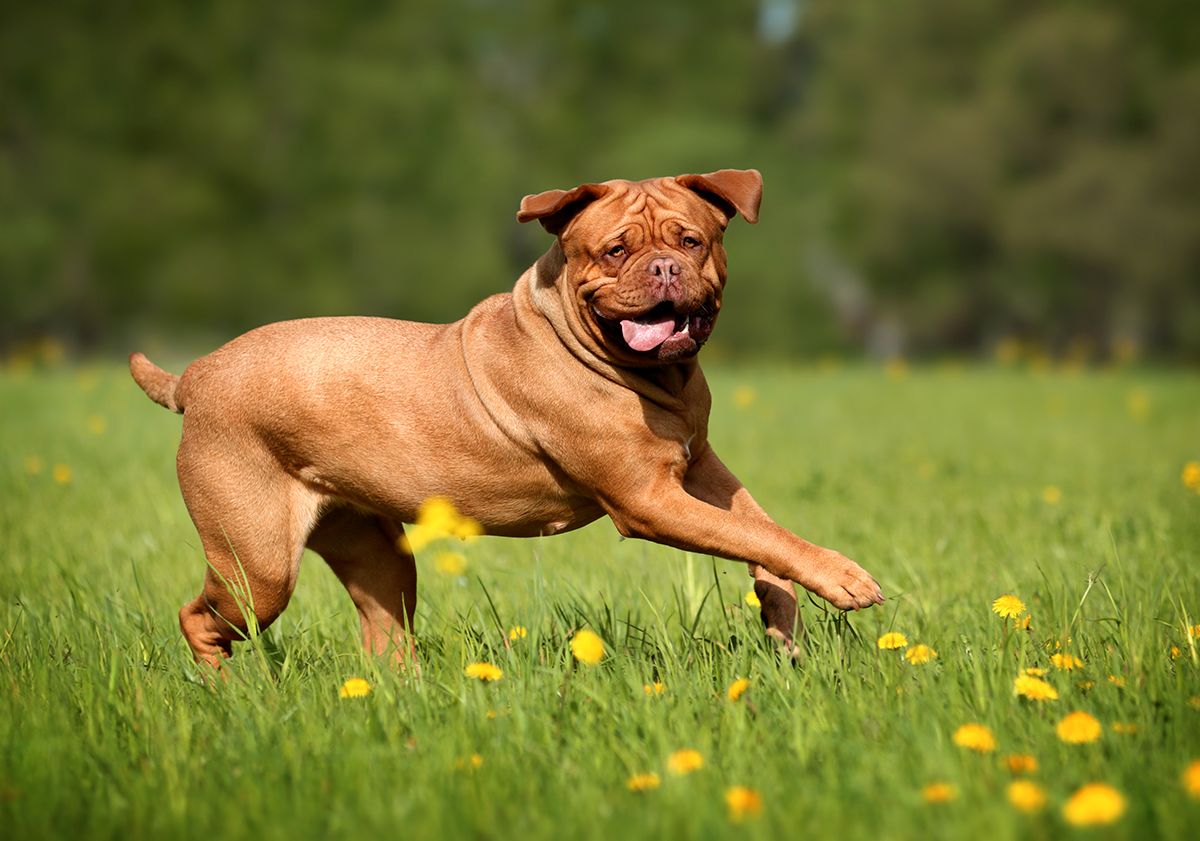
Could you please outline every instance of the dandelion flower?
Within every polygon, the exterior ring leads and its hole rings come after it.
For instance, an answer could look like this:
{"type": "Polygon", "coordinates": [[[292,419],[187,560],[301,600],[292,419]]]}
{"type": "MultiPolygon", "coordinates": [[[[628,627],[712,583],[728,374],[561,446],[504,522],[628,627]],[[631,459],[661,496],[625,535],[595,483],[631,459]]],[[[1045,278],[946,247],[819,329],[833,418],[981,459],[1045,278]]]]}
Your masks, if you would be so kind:
{"type": "Polygon", "coordinates": [[[1126,678],[1111,674],[1107,678],[1108,682],[1118,687],[1124,688],[1126,684],[1126,678]]]}
{"type": "Polygon", "coordinates": [[[456,760],[455,767],[459,770],[477,770],[483,766],[484,760],[480,754],[476,753],[468,757],[461,757],[456,760]]]}
{"type": "Polygon", "coordinates": [[[888,632],[879,637],[877,641],[877,647],[882,650],[892,650],[906,647],[908,642],[905,636],[898,632],[888,632]]]}
{"type": "Polygon", "coordinates": [[[1042,497],[1044,502],[1048,505],[1054,506],[1060,503],[1062,496],[1062,491],[1058,486],[1052,485],[1046,485],[1042,491],[1042,497]]]}
{"type": "Polygon", "coordinates": [[[527,630],[524,626],[518,625],[509,629],[508,634],[508,639],[511,641],[516,641],[527,637],[527,630]]]}
{"type": "Polygon", "coordinates": [[[449,498],[442,496],[435,496],[426,500],[419,509],[416,520],[401,539],[401,547],[410,552],[417,552],[433,542],[452,537],[466,540],[482,534],[482,529],[479,523],[471,518],[460,514],[449,498]]]}
{"type": "Polygon", "coordinates": [[[738,701],[750,686],[751,682],[748,678],[738,678],[728,687],[727,696],[730,701],[738,701]]]}
{"type": "Polygon", "coordinates": [[[339,695],[342,699],[365,697],[371,693],[372,688],[368,681],[359,677],[352,677],[345,681],[339,690],[339,695]]]}
{"type": "Polygon", "coordinates": [[[963,748],[985,753],[994,751],[996,746],[994,735],[986,726],[976,723],[968,723],[959,727],[952,736],[955,744],[963,748]]]}
{"type": "Polygon", "coordinates": [[[694,749],[682,749],[674,752],[668,757],[667,764],[669,770],[676,775],[684,775],[700,769],[705,765],[702,755],[694,749]]]}
{"type": "Polygon", "coordinates": [[[1082,691],[1087,692],[1094,688],[1095,682],[1091,680],[1079,680],[1076,685],[1082,691]]]}
{"type": "Polygon", "coordinates": [[[1193,625],[1188,628],[1188,634],[1189,638],[1194,639],[1200,639],[1200,624],[1196,624],[1198,625],[1193,625]]]}
{"type": "Polygon", "coordinates": [[[661,780],[658,774],[652,772],[650,773],[641,773],[630,776],[626,782],[627,789],[632,792],[639,792],[657,789],[661,784],[661,780]]]}
{"type": "Polygon", "coordinates": [[[917,644],[907,650],[904,655],[906,660],[912,665],[921,665],[929,662],[937,658],[938,654],[932,647],[924,644],[917,644]]]}
{"type": "Polygon", "coordinates": [[[1031,614],[1027,613],[1015,619],[1014,620],[1014,628],[1021,630],[1030,630],[1032,618],[1031,614]]]}
{"type": "Polygon", "coordinates": [[[1004,763],[1009,772],[1015,775],[1028,774],[1036,773],[1038,769],[1038,762],[1034,756],[1027,754],[1011,754],[1005,757],[1004,763]]]}
{"type": "Polygon", "coordinates": [[[665,691],[665,684],[656,681],[651,684],[644,684],[643,688],[646,695],[662,695],[665,691]]]}
{"type": "Polygon", "coordinates": [[[1035,701],[1057,700],[1059,696],[1054,687],[1047,682],[1038,677],[1022,674],[1014,680],[1014,694],[1035,701]]]}
{"type": "Polygon", "coordinates": [[[503,675],[502,669],[492,664],[484,662],[476,662],[468,665],[464,671],[465,676],[485,682],[492,682],[500,680],[503,675]]]}
{"type": "Polygon", "coordinates": [[[956,787],[946,782],[933,782],[923,787],[921,791],[921,795],[924,801],[928,803],[935,804],[947,803],[957,798],[958,793],[956,787]]]}
{"type": "Polygon", "coordinates": [[[1019,810],[1026,813],[1033,813],[1042,810],[1046,803],[1046,795],[1043,789],[1034,782],[1027,780],[1017,780],[1010,783],[1007,788],[1007,797],[1010,803],[1019,810]]]}
{"type": "Polygon", "coordinates": [[[1172,645],[1169,650],[1169,655],[1172,660],[1178,659],[1181,655],[1181,650],[1177,645],[1172,645]]]}
{"type": "Polygon", "coordinates": [[[1025,605],[1018,597],[1010,594],[999,596],[992,604],[992,611],[1003,618],[1016,618],[1027,609],[1025,605]]]}
{"type": "Polygon", "coordinates": [[[52,476],[54,481],[61,485],[66,485],[70,483],[72,478],[72,473],[71,469],[67,464],[55,464],[52,470],[52,476]]]}
{"type": "Polygon", "coordinates": [[[1066,715],[1056,726],[1057,735],[1061,741],[1071,744],[1083,744],[1095,741],[1101,736],[1102,730],[1100,723],[1096,718],[1085,712],[1077,711],[1066,715]]]}
{"type": "Polygon", "coordinates": [[[437,554],[434,561],[435,568],[439,573],[453,577],[461,576],[465,571],[467,567],[467,560],[461,553],[449,551],[444,551],[437,554]]]}
{"type": "Polygon", "coordinates": [[[1053,666],[1058,670],[1067,671],[1082,669],[1084,664],[1082,660],[1068,653],[1057,653],[1050,656],[1050,659],[1053,666]]]}
{"type": "Polygon", "coordinates": [[[761,813],[763,805],[761,795],[755,790],[742,786],[732,786],[725,791],[725,799],[730,819],[736,822],[748,817],[752,817],[761,813]]]}
{"type": "Polygon", "coordinates": [[[1110,725],[1113,732],[1122,735],[1132,735],[1138,732],[1138,725],[1126,722],[1115,722],[1110,725]]]}
{"type": "Polygon", "coordinates": [[[761,608],[761,602],[754,590],[750,590],[745,595],[744,600],[747,605],[753,608],[761,608]]]}
{"type": "Polygon", "coordinates": [[[1047,669],[1039,667],[1028,667],[1023,670],[1023,674],[1034,677],[1042,677],[1049,673],[1047,669]]]}
{"type": "Polygon", "coordinates": [[[1104,783],[1091,783],[1080,788],[1073,794],[1064,806],[1063,811],[1064,818],[1070,823],[1077,826],[1087,826],[1109,824],[1119,819],[1126,809],[1126,802],[1124,796],[1114,788],[1104,783]]]}
{"type": "Polygon", "coordinates": [[[1181,481],[1184,486],[1189,489],[1200,493],[1200,461],[1189,461],[1184,466],[1181,473],[1181,481]]]}
{"type": "Polygon", "coordinates": [[[593,665],[597,663],[604,657],[605,647],[602,639],[595,633],[586,629],[577,632],[570,641],[570,648],[575,658],[584,664],[593,665]]]}
{"type": "Polygon", "coordinates": [[[746,409],[754,403],[757,397],[757,394],[754,388],[747,386],[740,386],[734,391],[733,398],[735,405],[740,409],[746,409]]]}
{"type": "Polygon", "coordinates": [[[1189,796],[1193,798],[1200,798],[1200,760],[1195,760],[1189,764],[1182,775],[1183,785],[1189,796]]]}
{"type": "Polygon", "coordinates": [[[1188,705],[1195,709],[1200,709],[1200,695],[1195,696],[1191,696],[1188,700],[1188,705]]]}

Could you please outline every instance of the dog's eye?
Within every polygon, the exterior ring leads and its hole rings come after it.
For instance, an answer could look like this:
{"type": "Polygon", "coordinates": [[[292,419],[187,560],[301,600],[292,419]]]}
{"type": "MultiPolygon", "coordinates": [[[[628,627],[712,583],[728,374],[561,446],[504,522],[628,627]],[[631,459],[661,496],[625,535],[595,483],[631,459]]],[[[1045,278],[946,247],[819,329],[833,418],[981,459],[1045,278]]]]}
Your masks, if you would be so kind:
{"type": "Polygon", "coordinates": [[[683,246],[690,249],[699,247],[701,243],[698,239],[690,236],[684,236],[682,239],[683,246]]]}
{"type": "Polygon", "coordinates": [[[613,257],[618,257],[622,256],[625,252],[624,246],[620,245],[616,245],[611,248],[606,252],[608,256],[613,257]]]}

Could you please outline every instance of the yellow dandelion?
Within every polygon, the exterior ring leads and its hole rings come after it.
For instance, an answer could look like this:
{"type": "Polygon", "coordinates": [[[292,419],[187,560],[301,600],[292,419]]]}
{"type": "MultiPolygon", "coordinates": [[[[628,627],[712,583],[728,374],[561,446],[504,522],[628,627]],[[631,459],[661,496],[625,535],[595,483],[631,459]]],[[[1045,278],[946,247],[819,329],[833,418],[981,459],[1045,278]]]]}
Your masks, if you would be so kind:
{"type": "Polygon", "coordinates": [[[900,380],[906,378],[909,372],[909,366],[906,360],[901,357],[890,357],[885,364],[885,373],[889,379],[900,380]]]}
{"type": "Polygon", "coordinates": [[[922,799],[926,802],[932,804],[940,804],[950,802],[957,798],[958,794],[956,787],[948,783],[939,781],[928,784],[922,788],[921,793],[922,799]]]}
{"type": "Polygon", "coordinates": [[[1110,725],[1113,732],[1122,735],[1132,735],[1137,733],[1139,728],[1137,724],[1125,722],[1115,722],[1110,725]]]}
{"type": "Polygon", "coordinates": [[[97,415],[90,415],[87,421],[89,431],[94,435],[102,435],[107,429],[107,422],[104,417],[97,415]]]}
{"type": "Polygon", "coordinates": [[[436,570],[441,574],[454,577],[461,576],[465,571],[467,567],[467,560],[461,553],[446,551],[437,553],[434,563],[436,570]]]}
{"type": "Polygon", "coordinates": [[[661,780],[658,774],[652,772],[650,773],[641,773],[630,776],[626,782],[627,789],[632,792],[639,792],[657,789],[661,784],[661,780]]]}
{"type": "Polygon", "coordinates": [[[484,662],[476,662],[468,665],[464,670],[465,676],[479,680],[483,682],[492,682],[499,681],[503,675],[502,669],[492,664],[484,662]]]}
{"type": "Polygon", "coordinates": [[[1057,670],[1068,671],[1082,669],[1084,664],[1082,660],[1068,653],[1054,653],[1050,658],[1052,664],[1057,670]]]}
{"type": "Polygon", "coordinates": [[[994,736],[988,727],[977,723],[968,723],[959,727],[952,736],[955,744],[963,748],[983,753],[995,751],[996,744],[994,736]]]}
{"type": "Polygon", "coordinates": [[[1195,696],[1191,696],[1188,700],[1188,705],[1195,709],[1200,709],[1200,695],[1195,696]]]}
{"type": "Polygon", "coordinates": [[[1046,701],[1057,700],[1059,696],[1056,690],[1052,685],[1040,678],[1023,673],[1014,680],[1014,694],[1035,701],[1046,701]]]}
{"type": "Polygon", "coordinates": [[[1150,401],[1148,395],[1142,390],[1138,389],[1134,389],[1127,394],[1126,401],[1127,408],[1130,415],[1135,421],[1142,422],[1146,420],[1149,415],[1150,409],[1150,401]]]}
{"type": "Polygon", "coordinates": [[[358,698],[367,696],[371,693],[372,688],[368,681],[359,677],[353,677],[346,680],[340,688],[339,693],[339,698],[358,698]]]}
{"type": "Polygon", "coordinates": [[[1018,597],[1010,594],[999,596],[992,604],[992,611],[1003,618],[1016,618],[1027,609],[1025,605],[1018,597]]]}
{"type": "Polygon", "coordinates": [[[1014,628],[1021,630],[1030,630],[1032,617],[1028,613],[1015,619],[1014,620],[1014,628]]]}
{"type": "Polygon", "coordinates": [[[586,629],[577,632],[570,641],[570,648],[575,658],[584,664],[593,665],[597,663],[604,657],[605,647],[602,639],[595,633],[586,629]]]}
{"type": "Polygon", "coordinates": [[[1010,783],[1007,788],[1007,798],[1012,805],[1019,810],[1026,813],[1035,813],[1044,808],[1046,803],[1046,795],[1043,789],[1034,782],[1027,780],[1017,780],[1010,783]]]}
{"type": "Polygon", "coordinates": [[[1187,631],[1189,638],[1194,639],[1200,638],[1200,624],[1192,625],[1193,626],[1188,627],[1187,631]]]}
{"type": "Polygon", "coordinates": [[[730,701],[738,701],[750,686],[751,682],[748,678],[738,678],[727,688],[727,696],[730,701]]]}
{"type": "Polygon", "coordinates": [[[725,791],[725,799],[730,819],[735,822],[750,817],[756,816],[761,813],[763,805],[761,796],[756,790],[741,786],[732,786],[725,791]]]}
{"type": "Polygon", "coordinates": [[[1189,461],[1184,466],[1181,472],[1181,481],[1184,486],[1189,489],[1200,493],[1200,461],[1189,461]]]}
{"type": "Polygon", "coordinates": [[[1200,798],[1200,760],[1195,760],[1189,764],[1183,773],[1182,778],[1184,787],[1190,797],[1195,798],[1200,798]]]}
{"type": "Polygon", "coordinates": [[[937,658],[938,654],[932,647],[924,644],[916,644],[905,652],[905,658],[911,665],[921,665],[929,662],[937,658]]]}
{"type": "Polygon", "coordinates": [[[1044,677],[1048,672],[1047,668],[1035,667],[1028,667],[1023,670],[1023,674],[1035,677],[1044,677]]]}
{"type": "Polygon", "coordinates": [[[665,691],[665,684],[657,681],[643,686],[644,692],[647,696],[662,695],[665,691]]]}
{"type": "Polygon", "coordinates": [[[1169,650],[1169,655],[1172,660],[1178,659],[1181,655],[1181,650],[1177,645],[1172,645],[1169,650]]]}
{"type": "Polygon", "coordinates": [[[753,608],[761,608],[761,602],[754,590],[750,590],[745,595],[744,600],[746,604],[753,608]]]}
{"type": "Polygon", "coordinates": [[[1087,712],[1077,711],[1069,714],[1056,724],[1056,733],[1061,741],[1071,744],[1081,744],[1093,742],[1100,738],[1102,731],[1099,721],[1087,712]]]}
{"type": "Polygon", "coordinates": [[[1091,680],[1085,679],[1077,682],[1077,687],[1081,690],[1085,692],[1089,691],[1094,688],[1095,682],[1091,680]]]}
{"type": "Polygon", "coordinates": [[[455,767],[459,770],[467,770],[474,771],[480,769],[484,764],[484,759],[480,754],[476,753],[466,757],[461,757],[455,760],[455,767]]]}
{"type": "Polygon", "coordinates": [[[415,523],[410,526],[401,540],[402,548],[411,552],[417,552],[433,542],[452,537],[466,540],[482,534],[482,528],[478,522],[459,513],[450,499],[443,496],[434,496],[426,500],[419,508],[415,523]]]}
{"type": "Polygon", "coordinates": [[[1063,808],[1063,814],[1068,823],[1078,826],[1088,826],[1114,823],[1125,812],[1126,804],[1124,796],[1114,788],[1104,783],[1091,783],[1080,788],[1071,796],[1063,808]]]}
{"type": "Polygon", "coordinates": [[[1058,486],[1052,485],[1046,485],[1042,491],[1042,499],[1048,505],[1054,506],[1060,504],[1062,497],[1062,491],[1058,486]]]}
{"type": "Polygon", "coordinates": [[[37,475],[41,473],[44,468],[44,464],[41,458],[35,455],[28,455],[24,460],[24,469],[28,475],[37,475]]]}
{"type": "Polygon", "coordinates": [[[72,478],[72,469],[67,465],[59,463],[54,465],[52,472],[53,481],[61,485],[65,485],[70,483],[72,478]]]}
{"type": "Polygon", "coordinates": [[[511,641],[515,641],[526,638],[528,633],[526,627],[519,625],[517,625],[510,628],[508,632],[508,639],[511,641]]]}
{"type": "Polygon", "coordinates": [[[498,717],[498,713],[494,710],[489,709],[486,713],[486,718],[489,720],[494,720],[498,717]]]}
{"type": "Polygon", "coordinates": [[[668,757],[667,764],[669,770],[676,775],[684,775],[703,768],[704,763],[702,755],[694,749],[681,749],[674,752],[668,757]]]}
{"type": "Polygon", "coordinates": [[[1039,766],[1036,758],[1029,754],[1011,754],[1005,757],[1004,762],[1005,766],[1009,772],[1015,775],[1030,774],[1036,773],[1039,766]]]}
{"type": "Polygon", "coordinates": [[[733,399],[734,403],[738,409],[746,409],[754,403],[757,397],[757,393],[755,389],[749,386],[741,386],[734,390],[733,399]]]}
{"type": "Polygon", "coordinates": [[[1108,682],[1118,687],[1122,688],[1126,686],[1126,680],[1124,677],[1111,674],[1107,678],[1108,682]]]}
{"type": "Polygon", "coordinates": [[[905,636],[898,632],[888,632],[879,637],[877,641],[877,647],[882,650],[892,650],[906,647],[908,642],[905,636]]]}

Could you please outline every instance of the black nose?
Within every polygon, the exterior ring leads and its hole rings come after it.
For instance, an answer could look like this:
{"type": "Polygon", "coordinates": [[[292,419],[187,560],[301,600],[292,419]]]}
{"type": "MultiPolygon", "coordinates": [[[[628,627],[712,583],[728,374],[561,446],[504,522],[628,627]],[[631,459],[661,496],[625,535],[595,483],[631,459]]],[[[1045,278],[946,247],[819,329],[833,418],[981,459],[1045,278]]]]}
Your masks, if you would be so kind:
{"type": "Polygon", "coordinates": [[[681,271],[679,264],[672,257],[659,257],[652,260],[647,267],[647,272],[653,276],[665,280],[669,280],[678,276],[681,271]]]}

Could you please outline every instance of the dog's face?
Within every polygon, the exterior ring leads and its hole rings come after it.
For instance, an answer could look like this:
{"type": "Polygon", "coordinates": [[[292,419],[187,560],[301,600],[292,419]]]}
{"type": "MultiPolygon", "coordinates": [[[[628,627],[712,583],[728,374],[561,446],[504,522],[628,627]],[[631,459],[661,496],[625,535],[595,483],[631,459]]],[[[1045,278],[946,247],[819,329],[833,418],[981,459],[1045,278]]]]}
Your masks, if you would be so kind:
{"type": "Polygon", "coordinates": [[[575,333],[599,355],[621,365],[636,366],[676,362],[695,355],[711,334],[720,308],[727,267],[721,238],[730,219],[740,211],[749,222],[756,222],[762,184],[758,171],[724,170],[706,175],[688,175],[637,182],[617,181],[582,185],[569,191],[554,190],[524,198],[518,220],[539,219],[545,228],[558,236],[565,263],[561,297],[575,333]]]}

